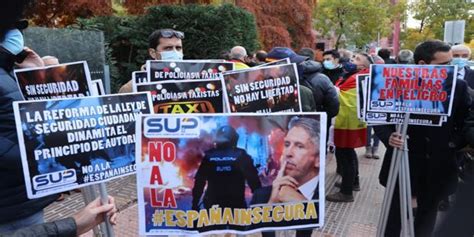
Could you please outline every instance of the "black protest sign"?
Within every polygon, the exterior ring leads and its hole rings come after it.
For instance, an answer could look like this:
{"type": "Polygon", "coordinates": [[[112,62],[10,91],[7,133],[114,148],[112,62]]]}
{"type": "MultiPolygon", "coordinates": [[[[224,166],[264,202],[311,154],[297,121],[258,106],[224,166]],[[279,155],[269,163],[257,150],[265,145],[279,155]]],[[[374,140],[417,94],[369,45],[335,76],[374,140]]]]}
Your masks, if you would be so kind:
{"type": "Polygon", "coordinates": [[[25,181],[29,198],[36,198],[77,188],[131,174],[135,172],[135,122],[139,114],[151,112],[151,98],[148,93],[134,93],[117,95],[51,100],[14,102],[14,109],[25,181]]]}
{"type": "Polygon", "coordinates": [[[253,68],[249,70],[231,72],[224,75],[224,80],[226,91],[229,111],[233,113],[238,112],[254,112],[261,113],[284,112],[301,112],[301,106],[299,92],[299,86],[297,69],[295,64],[281,65],[257,68],[253,68]]]}
{"type": "Polygon", "coordinates": [[[183,80],[181,81],[171,81],[155,82],[137,85],[137,91],[149,91],[152,97],[154,112],[157,113],[170,113],[174,114],[179,113],[224,113],[224,107],[223,101],[222,80],[183,80]]]}
{"type": "Polygon", "coordinates": [[[435,115],[450,116],[452,107],[455,84],[456,84],[455,75],[457,75],[456,68],[450,65],[397,65],[389,64],[381,65],[375,64],[371,66],[371,73],[368,84],[368,94],[367,111],[376,112],[383,112],[406,113],[435,115]]]}
{"type": "Polygon", "coordinates": [[[222,79],[222,73],[233,70],[234,64],[229,62],[211,61],[190,60],[182,61],[169,61],[151,60],[146,62],[146,67],[148,75],[148,79],[152,82],[166,80],[173,80],[196,79],[222,79]]]}
{"type": "Polygon", "coordinates": [[[132,79],[135,84],[139,84],[146,83],[150,82],[147,77],[147,72],[145,71],[136,71],[132,72],[132,79]]]}
{"type": "MultiPolygon", "coordinates": [[[[362,119],[369,124],[375,125],[394,124],[399,124],[403,123],[404,117],[403,113],[377,112],[366,112],[367,96],[367,91],[368,87],[367,83],[369,80],[370,74],[362,74],[357,77],[358,112],[362,119]]],[[[441,126],[443,121],[443,116],[434,115],[418,114],[410,114],[408,124],[412,125],[429,126],[441,126]]]]}
{"type": "Polygon", "coordinates": [[[47,99],[64,98],[83,97],[92,95],[92,87],[93,87],[87,62],[83,61],[71,63],[55,65],[46,67],[22,69],[16,70],[14,72],[20,89],[25,100],[36,100],[47,99]]]}

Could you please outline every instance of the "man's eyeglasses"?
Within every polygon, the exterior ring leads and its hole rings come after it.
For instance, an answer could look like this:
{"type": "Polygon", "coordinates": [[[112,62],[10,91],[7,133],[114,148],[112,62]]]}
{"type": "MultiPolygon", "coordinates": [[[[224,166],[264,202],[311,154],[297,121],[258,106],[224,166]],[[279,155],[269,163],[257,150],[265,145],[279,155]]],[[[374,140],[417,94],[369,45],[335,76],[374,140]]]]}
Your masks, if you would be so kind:
{"type": "Polygon", "coordinates": [[[164,38],[170,38],[175,37],[179,39],[183,39],[185,38],[184,33],[180,31],[170,30],[164,30],[160,31],[160,36],[164,38]]]}

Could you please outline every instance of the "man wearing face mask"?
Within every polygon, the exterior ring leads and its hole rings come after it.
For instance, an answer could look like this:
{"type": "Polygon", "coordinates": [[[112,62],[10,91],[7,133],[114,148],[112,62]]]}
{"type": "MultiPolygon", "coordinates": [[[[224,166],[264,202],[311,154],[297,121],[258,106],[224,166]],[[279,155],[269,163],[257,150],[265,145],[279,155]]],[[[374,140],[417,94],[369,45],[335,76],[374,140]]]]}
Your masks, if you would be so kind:
{"type": "MultiPolygon", "coordinates": [[[[416,196],[417,208],[414,219],[415,236],[430,236],[435,228],[438,210],[438,203],[455,191],[458,181],[455,155],[457,150],[465,145],[462,135],[462,130],[465,124],[464,120],[468,117],[471,100],[466,82],[457,79],[454,89],[454,95],[452,105],[455,109],[441,127],[423,126],[409,126],[407,132],[407,141],[412,195],[416,196]]],[[[420,65],[448,65],[452,60],[452,55],[451,47],[444,42],[437,40],[429,40],[419,44],[414,51],[414,63],[420,65]]],[[[375,126],[375,131],[377,135],[387,148],[379,175],[380,184],[386,186],[389,173],[392,154],[395,147],[403,149],[404,141],[393,125],[375,126]]],[[[384,236],[400,236],[401,218],[398,181],[396,182],[384,236]]],[[[454,236],[468,236],[466,235],[458,235],[450,233],[454,236]]]]}
{"type": "Polygon", "coordinates": [[[457,79],[465,80],[468,84],[471,89],[474,89],[474,70],[470,69],[469,65],[468,67],[468,62],[471,56],[471,49],[465,45],[456,45],[451,48],[453,55],[453,57],[451,63],[458,66],[458,75],[457,79]]]}
{"type": "Polygon", "coordinates": [[[0,181],[0,233],[16,230],[23,227],[41,223],[43,222],[43,208],[56,200],[58,196],[57,195],[36,199],[29,200],[27,197],[19,149],[12,103],[23,99],[12,73],[14,67],[35,67],[44,66],[41,58],[33,51],[24,47],[23,35],[20,30],[27,27],[27,22],[19,20],[28,1],[20,0],[3,1],[0,10],[0,99],[0,140],[0,181]]]}
{"type": "Polygon", "coordinates": [[[295,63],[297,66],[300,86],[304,86],[310,89],[312,92],[313,97],[316,104],[316,111],[326,112],[329,120],[338,114],[339,108],[339,103],[336,90],[330,81],[328,77],[321,73],[322,67],[320,63],[303,56],[296,54],[292,49],[284,47],[275,47],[267,54],[267,59],[280,59],[289,58],[291,63],[295,63]]]}
{"type": "MultiPolygon", "coordinates": [[[[160,29],[155,31],[149,36],[148,41],[149,45],[148,52],[150,57],[155,60],[183,60],[183,50],[182,41],[184,38],[184,32],[178,31],[171,29],[160,29]]],[[[119,93],[128,93],[133,91],[133,86],[132,79],[120,88],[119,93]]],[[[145,70],[143,66],[142,65],[142,70],[145,70]]]]}
{"type": "Polygon", "coordinates": [[[337,50],[333,49],[334,50],[329,50],[324,52],[323,55],[323,60],[324,58],[323,65],[323,74],[324,74],[329,77],[332,83],[334,84],[339,78],[343,76],[344,72],[342,65],[339,62],[340,57],[340,53],[337,50]]]}
{"type": "Polygon", "coordinates": [[[339,97],[340,105],[340,111],[336,119],[334,127],[334,140],[336,148],[336,157],[340,160],[342,168],[342,181],[340,185],[340,192],[327,195],[326,200],[336,202],[354,202],[353,191],[359,191],[360,187],[358,171],[358,162],[355,148],[366,146],[366,139],[367,135],[366,128],[366,124],[357,118],[357,108],[356,77],[360,74],[365,74],[369,72],[369,66],[375,62],[371,56],[364,53],[359,53],[354,56],[351,61],[346,63],[344,67],[346,74],[334,84],[340,89],[339,97]]]}

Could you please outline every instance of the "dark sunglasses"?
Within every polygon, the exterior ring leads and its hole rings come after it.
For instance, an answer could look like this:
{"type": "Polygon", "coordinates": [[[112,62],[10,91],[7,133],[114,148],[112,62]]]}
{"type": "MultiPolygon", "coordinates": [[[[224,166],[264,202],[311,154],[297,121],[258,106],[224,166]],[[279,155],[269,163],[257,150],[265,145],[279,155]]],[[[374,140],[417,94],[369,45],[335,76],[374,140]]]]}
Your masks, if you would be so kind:
{"type": "Polygon", "coordinates": [[[164,38],[170,38],[175,37],[179,39],[183,39],[185,38],[184,33],[180,31],[170,30],[164,30],[160,31],[160,36],[164,38]]]}
{"type": "Polygon", "coordinates": [[[375,64],[375,62],[374,58],[370,55],[366,53],[361,53],[361,55],[365,56],[368,60],[370,64],[375,64]]]}

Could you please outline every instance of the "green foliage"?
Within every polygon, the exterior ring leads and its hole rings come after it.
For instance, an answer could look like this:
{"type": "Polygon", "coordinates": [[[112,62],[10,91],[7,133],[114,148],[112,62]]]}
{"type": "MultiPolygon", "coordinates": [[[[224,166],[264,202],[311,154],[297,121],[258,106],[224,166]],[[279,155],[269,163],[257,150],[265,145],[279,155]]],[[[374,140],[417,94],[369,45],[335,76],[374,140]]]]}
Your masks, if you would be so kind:
{"type": "Polygon", "coordinates": [[[434,39],[435,37],[433,33],[428,31],[419,32],[419,30],[410,28],[409,27],[406,31],[401,33],[401,49],[409,49],[413,51],[419,43],[430,39],[434,39]]]}
{"type": "Polygon", "coordinates": [[[98,29],[104,31],[105,40],[111,50],[111,57],[116,63],[110,65],[116,67],[118,73],[111,73],[113,83],[112,90],[116,91],[120,85],[130,80],[131,72],[139,70],[148,57],[148,35],[156,29],[165,28],[177,29],[185,33],[183,44],[185,59],[216,59],[221,58],[221,52],[237,45],[243,45],[249,52],[258,49],[257,33],[254,16],[242,9],[229,4],[219,6],[207,5],[165,5],[149,8],[146,14],[139,16],[106,16],[80,20],[76,27],[84,29],[98,29]]]}
{"type": "Polygon", "coordinates": [[[416,0],[410,4],[411,11],[414,12],[414,19],[420,20],[420,26],[418,29],[419,32],[425,32],[425,34],[433,33],[436,38],[442,40],[444,35],[444,22],[452,20],[466,20],[465,42],[469,42],[474,36],[474,21],[472,12],[474,9],[474,4],[469,1],[463,1],[459,0],[453,1],[438,1],[416,0]]]}
{"type": "Polygon", "coordinates": [[[340,44],[343,37],[346,39],[346,44],[352,44],[361,47],[368,43],[377,39],[377,35],[379,32],[381,36],[388,36],[392,28],[391,24],[397,16],[404,18],[403,13],[406,5],[404,0],[397,4],[391,4],[389,0],[354,0],[350,1],[342,0],[320,0],[317,5],[314,12],[315,24],[315,29],[325,34],[334,34],[337,38],[336,48],[340,44]]]}

